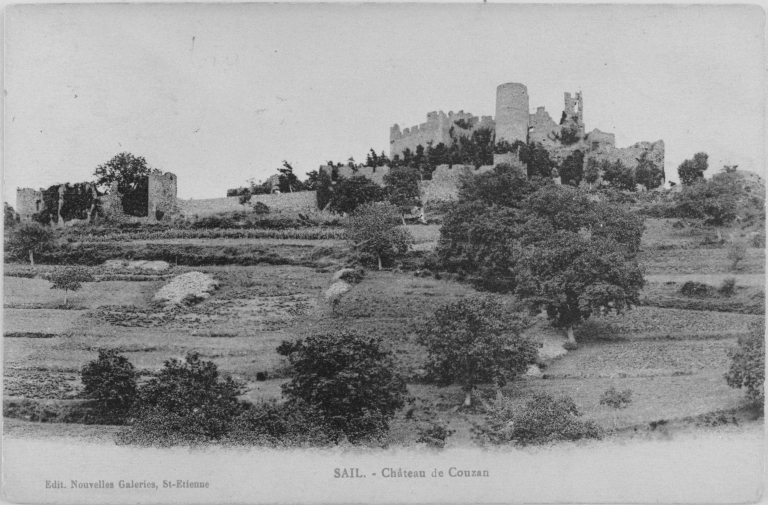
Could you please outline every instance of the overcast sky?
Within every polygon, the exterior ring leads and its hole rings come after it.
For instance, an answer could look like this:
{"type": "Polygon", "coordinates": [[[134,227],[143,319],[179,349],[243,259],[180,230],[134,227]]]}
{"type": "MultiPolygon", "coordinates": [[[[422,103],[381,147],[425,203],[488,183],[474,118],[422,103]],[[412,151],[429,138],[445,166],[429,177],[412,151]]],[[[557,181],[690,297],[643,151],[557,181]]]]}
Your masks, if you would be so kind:
{"type": "Polygon", "coordinates": [[[429,110],[462,111],[494,116],[496,85],[519,81],[528,87],[531,110],[543,105],[557,121],[563,108],[563,92],[583,91],[585,127],[615,133],[618,148],[642,141],[665,140],[667,179],[677,180],[676,166],[699,150],[710,154],[710,174],[729,163],[764,175],[765,139],[764,13],[759,7],[739,6],[419,5],[275,5],[271,4],[97,5],[18,5],[6,11],[6,37],[4,198],[14,204],[16,187],[47,187],[55,183],[90,181],[94,168],[123,150],[145,157],[150,166],[177,174],[179,198],[215,198],[251,179],[266,179],[286,158],[301,176],[330,159],[364,161],[368,148],[389,152],[389,127],[396,123],[406,127],[425,122],[429,110]]]}

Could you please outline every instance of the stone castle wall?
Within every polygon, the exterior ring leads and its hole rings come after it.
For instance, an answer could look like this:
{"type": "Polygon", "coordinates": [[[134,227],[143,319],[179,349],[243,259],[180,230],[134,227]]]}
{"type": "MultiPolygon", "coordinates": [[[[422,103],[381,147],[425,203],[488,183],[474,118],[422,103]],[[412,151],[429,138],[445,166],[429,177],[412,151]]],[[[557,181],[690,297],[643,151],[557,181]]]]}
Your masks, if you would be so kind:
{"type": "MultiPolygon", "coordinates": [[[[316,191],[304,191],[293,193],[252,195],[250,203],[261,202],[268,206],[271,211],[310,212],[317,210],[316,191]]],[[[239,203],[239,197],[227,197],[223,198],[190,200],[176,200],[181,215],[189,218],[196,217],[204,217],[225,212],[244,211],[245,207],[239,203]]]]}
{"type": "Polygon", "coordinates": [[[390,159],[403,153],[407,149],[414,153],[420,144],[425,148],[431,142],[433,147],[443,142],[446,146],[452,145],[451,127],[455,136],[470,136],[476,129],[485,128],[495,129],[495,122],[491,116],[485,116],[479,117],[463,111],[456,113],[450,110],[447,115],[442,111],[437,112],[431,112],[427,114],[427,122],[405,129],[401,132],[399,125],[395,125],[390,128],[390,159]],[[459,127],[456,123],[462,121],[471,126],[467,128],[459,127]]]}
{"type": "Polygon", "coordinates": [[[482,166],[477,169],[473,166],[469,165],[438,165],[432,175],[432,179],[427,181],[420,181],[419,186],[422,205],[438,202],[448,202],[457,200],[460,183],[462,177],[480,174],[492,170],[494,166],[490,165],[482,166]]]}

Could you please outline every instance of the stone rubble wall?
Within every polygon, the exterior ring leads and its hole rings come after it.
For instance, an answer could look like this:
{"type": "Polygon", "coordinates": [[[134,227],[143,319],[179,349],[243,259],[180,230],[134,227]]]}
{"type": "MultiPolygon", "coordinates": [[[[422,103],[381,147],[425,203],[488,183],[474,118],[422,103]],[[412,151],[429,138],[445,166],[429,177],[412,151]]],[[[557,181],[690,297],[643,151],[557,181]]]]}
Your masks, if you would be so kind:
{"type": "MultiPolygon", "coordinates": [[[[261,202],[268,206],[271,211],[302,212],[311,212],[317,210],[316,191],[304,191],[293,193],[283,193],[255,195],[251,197],[250,204],[261,202]]],[[[244,211],[245,207],[239,203],[239,197],[224,197],[226,198],[181,200],[177,201],[180,213],[186,217],[203,217],[225,212],[244,211]]]]}

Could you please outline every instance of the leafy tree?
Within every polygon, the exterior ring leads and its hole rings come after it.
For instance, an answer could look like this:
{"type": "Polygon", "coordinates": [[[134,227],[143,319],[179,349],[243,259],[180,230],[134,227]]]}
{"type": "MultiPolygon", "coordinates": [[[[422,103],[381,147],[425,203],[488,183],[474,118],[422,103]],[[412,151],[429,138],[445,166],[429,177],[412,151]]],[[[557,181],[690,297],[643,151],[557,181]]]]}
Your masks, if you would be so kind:
{"type": "Polygon", "coordinates": [[[561,142],[566,146],[575,144],[581,140],[579,127],[575,122],[570,122],[569,124],[564,126],[561,130],[560,137],[561,142]]]}
{"type": "Polygon", "coordinates": [[[318,189],[319,179],[320,175],[318,170],[313,170],[306,173],[307,178],[303,184],[305,190],[312,191],[318,189]]]}
{"type": "Polygon", "coordinates": [[[613,410],[614,429],[616,428],[617,422],[617,417],[616,410],[627,408],[632,401],[632,390],[630,389],[619,391],[612,385],[609,389],[604,392],[600,399],[599,404],[607,406],[613,410]]]}
{"type": "Polygon", "coordinates": [[[584,173],[584,180],[591,186],[597,182],[600,178],[600,166],[598,160],[595,158],[589,158],[587,162],[587,166],[584,173]]]}
{"type": "Polygon", "coordinates": [[[248,205],[250,202],[252,197],[252,193],[249,191],[247,191],[239,195],[239,204],[244,206],[244,207],[248,205]]]}
{"type": "Polygon", "coordinates": [[[22,258],[27,255],[31,265],[34,265],[34,254],[44,252],[51,249],[54,243],[54,236],[51,229],[35,222],[25,222],[12,229],[7,244],[8,249],[15,257],[22,258]]]}
{"type": "Polygon", "coordinates": [[[750,401],[764,403],[765,363],[765,331],[764,320],[752,327],[749,336],[739,338],[737,347],[729,352],[731,363],[728,371],[725,375],[728,386],[735,388],[745,388],[747,392],[746,396],[750,401]]]}
{"type": "Polygon", "coordinates": [[[659,187],[663,185],[665,180],[664,166],[658,167],[648,156],[647,150],[646,152],[645,150],[637,160],[638,164],[635,168],[635,178],[637,183],[644,185],[647,190],[651,190],[659,187]]]}
{"type": "Polygon", "coordinates": [[[708,154],[701,152],[695,154],[693,159],[684,161],[678,168],[678,173],[681,184],[686,185],[690,185],[700,180],[704,179],[704,173],[708,167],[708,154]]]}
{"type": "Polygon", "coordinates": [[[387,431],[389,422],[397,410],[403,406],[407,391],[404,379],[396,373],[392,354],[383,347],[380,338],[364,336],[348,330],[314,335],[294,343],[284,342],[277,349],[278,353],[288,357],[294,371],[292,380],[282,386],[283,394],[289,398],[289,402],[300,402],[317,412],[322,422],[330,428],[333,438],[338,440],[343,436],[354,442],[368,437],[381,435],[387,431]]]}
{"type": "Polygon", "coordinates": [[[52,284],[51,289],[65,290],[65,294],[64,305],[68,306],[67,296],[69,291],[77,291],[81,289],[83,282],[92,282],[93,278],[89,271],[85,268],[81,267],[65,267],[53,271],[50,279],[52,284]]]}
{"type": "Polygon", "coordinates": [[[4,202],[4,229],[7,231],[14,227],[20,220],[18,213],[16,213],[13,207],[4,202]]]}
{"type": "Polygon", "coordinates": [[[378,202],[362,204],[349,216],[347,224],[347,236],[353,243],[358,252],[370,254],[377,258],[379,271],[381,269],[384,261],[389,261],[398,255],[406,252],[413,241],[411,234],[405,227],[400,226],[400,211],[390,203],[378,202]]]}
{"type": "Polygon", "coordinates": [[[390,170],[390,172],[384,176],[384,181],[387,186],[388,192],[388,201],[400,209],[402,218],[403,225],[405,225],[405,220],[404,215],[410,212],[412,208],[420,204],[420,195],[419,186],[420,176],[418,171],[414,169],[397,167],[390,170]]]}
{"type": "Polygon", "coordinates": [[[555,325],[566,328],[569,342],[576,344],[573,329],[575,325],[588,318],[596,311],[613,309],[619,312],[638,303],[640,291],[644,284],[643,275],[634,254],[625,246],[610,238],[593,236],[588,238],[584,234],[561,230],[543,239],[536,240],[528,246],[518,263],[518,284],[515,293],[530,304],[532,311],[544,309],[555,325]]]}
{"type": "Polygon", "coordinates": [[[498,387],[503,387],[507,382],[525,371],[528,365],[536,362],[538,356],[537,345],[520,335],[524,325],[519,318],[509,315],[509,309],[492,296],[467,297],[440,307],[419,329],[418,342],[427,348],[426,370],[429,376],[435,379],[441,385],[460,384],[466,395],[464,405],[471,406],[471,394],[478,384],[492,382],[498,387]]]}
{"type": "Polygon", "coordinates": [[[283,163],[283,167],[278,169],[280,173],[278,180],[278,187],[281,193],[290,193],[304,190],[302,183],[294,173],[293,168],[288,161],[284,160],[283,163]]]}
{"type": "Polygon", "coordinates": [[[632,169],[626,166],[620,159],[612,163],[605,160],[601,165],[603,173],[601,178],[612,187],[618,190],[632,192],[636,191],[636,182],[635,175],[632,169]]]}
{"type": "Polygon", "coordinates": [[[559,171],[562,183],[578,187],[583,177],[584,155],[582,151],[577,149],[566,157],[559,171]]]}
{"type": "Polygon", "coordinates": [[[242,386],[229,377],[222,379],[214,362],[201,360],[198,352],[189,352],[184,361],[173,358],[164,362],[164,367],[155,377],[139,388],[138,396],[134,406],[133,415],[134,419],[132,432],[125,434],[124,442],[157,445],[170,445],[178,443],[196,443],[221,439],[226,435],[233,420],[246,409],[246,404],[237,398],[243,393],[242,386]]]}
{"type": "Polygon", "coordinates": [[[548,150],[540,143],[535,142],[529,145],[520,145],[518,148],[518,154],[521,161],[526,164],[529,177],[543,177],[548,178],[552,176],[552,170],[556,164],[550,158],[548,150]]]}
{"type": "Polygon", "coordinates": [[[96,184],[103,189],[109,188],[113,182],[118,182],[118,191],[123,195],[127,195],[137,189],[150,174],[151,170],[143,156],[136,157],[127,152],[122,152],[115,156],[105,164],[97,166],[94,172],[96,179],[96,184]]]}
{"type": "Polygon", "coordinates": [[[367,178],[362,176],[354,176],[349,178],[339,177],[333,188],[333,193],[329,208],[331,211],[339,213],[352,213],[357,207],[366,203],[382,201],[386,199],[386,190],[374,182],[367,178]]]}
{"type": "Polygon", "coordinates": [[[551,180],[538,178],[530,178],[510,165],[500,164],[488,172],[476,175],[470,174],[460,180],[458,195],[459,202],[479,201],[487,205],[498,205],[508,207],[518,208],[526,197],[541,188],[553,184],[551,180]]]}
{"type": "Polygon", "coordinates": [[[690,183],[683,187],[683,191],[675,195],[676,211],[680,216],[695,219],[704,219],[705,224],[717,226],[727,225],[737,218],[739,206],[739,202],[744,196],[744,191],[736,174],[721,173],[708,180],[700,180],[694,183],[690,183]]]}
{"type": "Polygon", "coordinates": [[[85,396],[99,402],[104,410],[120,418],[124,417],[133,405],[137,395],[137,373],[131,363],[114,349],[99,349],[97,359],[91,361],[81,369],[81,380],[83,384],[85,396]]]}
{"type": "Polygon", "coordinates": [[[333,185],[332,176],[325,170],[320,170],[319,173],[316,186],[316,200],[318,209],[323,210],[330,204],[333,198],[333,185]]]}

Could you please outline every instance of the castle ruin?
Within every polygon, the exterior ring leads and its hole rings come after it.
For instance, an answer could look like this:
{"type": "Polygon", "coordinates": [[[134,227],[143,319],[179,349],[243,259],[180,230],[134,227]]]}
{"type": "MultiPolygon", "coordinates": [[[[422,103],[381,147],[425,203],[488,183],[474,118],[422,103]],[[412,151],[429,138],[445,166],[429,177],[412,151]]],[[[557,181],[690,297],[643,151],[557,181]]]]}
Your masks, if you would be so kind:
{"type": "MultiPolygon", "coordinates": [[[[401,130],[397,124],[390,128],[390,159],[401,156],[407,148],[413,153],[419,145],[425,147],[431,142],[434,147],[441,143],[450,146],[458,135],[465,136],[480,128],[487,128],[493,131],[497,144],[503,141],[512,144],[518,141],[526,143],[539,143],[549,151],[551,159],[559,163],[577,149],[585,154],[585,166],[589,158],[605,159],[612,161],[621,160],[628,168],[634,168],[643,152],[659,167],[664,167],[664,144],[661,140],[654,142],[641,142],[627,148],[615,148],[615,135],[595,129],[587,134],[584,121],[582,93],[564,93],[564,108],[559,122],[555,121],[543,106],[537,107],[535,113],[530,113],[527,87],[520,83],[506,83],[498,86],[496,92],[496,117],[484,116],[480,118],[461,110],[457,115],[450,111],[447,115],[442,111],[428,113],[426,123],[401,130]]],[[[509,161],[509,156],[495,155],[493,165],[509,161]]]]}
{"type": "Polygon", "coordinates": [[[45,189],[17,188],[16,210],[21,221],[31,221],[35,215],[47,212],[52,223],[59,226],[68,226],[92,221],[97,214],[113,220],[122,221],[152,223],[161,220],[164,216],[178,214],[177,195],[177,178],[175,174],[153,170],[144,180],[140,181],[137,191],[130,195],[123,195],[118,192],[117,183],[113,183],[107,194],[101,194],[94,183],[85,183],[72,186],[64,184],[45,189]],[[79,186],[90,195],[90,199],[74,198],[79,186]],[[57,191],[53,199],[45,197],[45,192],[57,191]]]}

